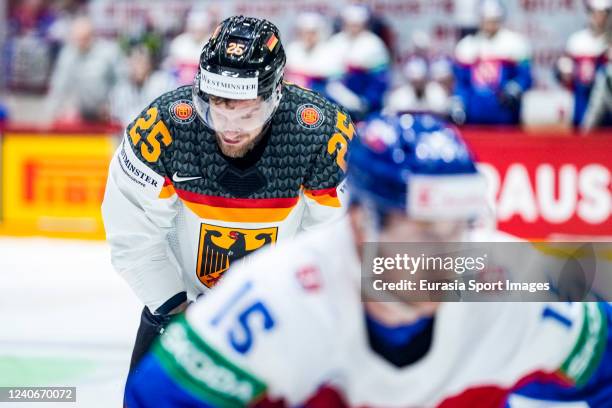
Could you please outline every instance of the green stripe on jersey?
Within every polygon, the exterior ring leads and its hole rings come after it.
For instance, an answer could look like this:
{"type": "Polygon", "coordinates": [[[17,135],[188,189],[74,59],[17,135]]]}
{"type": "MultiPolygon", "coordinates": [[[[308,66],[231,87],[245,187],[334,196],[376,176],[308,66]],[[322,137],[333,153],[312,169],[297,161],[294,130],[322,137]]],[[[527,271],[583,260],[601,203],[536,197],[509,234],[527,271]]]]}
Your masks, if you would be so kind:
{"type": "Polygon", "coordinates": [[[586,384],[600,361],[606,346],[607,330],[607,322],[605,314],[601,307],[596,303],[583,303],[584,311],[584,317],[582,326],[577,340],[571,352],[562,365],[561,370],[566,376],[574,381],[577,387],[586,384]]]}
{"type": "Polygon", "coordinates": [[[197,334],[193,330],[182,315],[168,327],[153,348],[153,352],[170,375],[182,386],[194,395],[215,406],[232,407],[243,407],[260,397],[265,391],[266,387],[264,383],[250,374],[235,365],[212,348],[197,334]]]}

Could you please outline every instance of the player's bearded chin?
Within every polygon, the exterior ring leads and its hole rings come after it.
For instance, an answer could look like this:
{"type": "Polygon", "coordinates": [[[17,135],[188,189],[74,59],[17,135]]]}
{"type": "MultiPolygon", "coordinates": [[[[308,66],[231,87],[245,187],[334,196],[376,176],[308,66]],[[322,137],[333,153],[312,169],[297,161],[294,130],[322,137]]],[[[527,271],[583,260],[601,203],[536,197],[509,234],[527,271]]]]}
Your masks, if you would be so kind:
{"type": "Polygon", "coordinates": [[[261,99],[247,100],[229,100],[210,96],[211,116],[213,120],[217,142],[222,153],[226,156],[232,158],[239,158],[245,156],[262,139],[264,128],[264,120],[262,120],[262,113],[263,109],[261,99]]]}
{"type": "Polygon", "coordinates": [[[254,148],[257,143],[262,139],[264,133],[262,128],[261,128],[248,132],[232,132],[229,134],[226,132],[217,132],[216,137],[219,148],[224,155],[231,158],[239,158],[243,157],[254,148]],[[230,144],[224,141],[225,138],[232,140],[240,140],[236,143],[230,144]]]}

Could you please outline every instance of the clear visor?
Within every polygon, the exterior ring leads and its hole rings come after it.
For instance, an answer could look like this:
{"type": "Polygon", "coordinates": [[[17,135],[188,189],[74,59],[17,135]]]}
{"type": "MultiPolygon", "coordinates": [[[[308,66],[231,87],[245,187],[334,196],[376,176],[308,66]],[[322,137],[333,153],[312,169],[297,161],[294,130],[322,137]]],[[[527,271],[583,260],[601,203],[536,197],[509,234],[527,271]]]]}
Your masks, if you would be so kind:
{"type": "Polygon", "coordinates": [[[196,110],[203,122],[210,128],[218,133],[240,133],[251,132],[255,130],[263,128],[270,120],[280,102],[280,85],[277,90],[271,93],[269,97],[265,98],[260,96],[255,99],[231,99],[210,95],[205,99],[201,97],[194,87],[193,100],[196,110]]]}

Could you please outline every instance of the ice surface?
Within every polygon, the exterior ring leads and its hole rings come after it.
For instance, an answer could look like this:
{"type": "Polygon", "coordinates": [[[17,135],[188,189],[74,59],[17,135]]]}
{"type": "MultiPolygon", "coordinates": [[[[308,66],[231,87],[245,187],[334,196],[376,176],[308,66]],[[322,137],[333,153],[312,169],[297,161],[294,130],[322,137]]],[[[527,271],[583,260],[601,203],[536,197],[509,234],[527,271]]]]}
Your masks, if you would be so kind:
{"type": "MultiPolygon", "coordinates": [[[[77,386],[77,403],[56,404],[44,403],[44,407],[120,407],[132,344],[139,320],[141,305],[127,285],[112,269],[108,245],[102,242],[32,238],[1,238],[0,239],[0,386],[77,386]]],[[[40,403],[18,403],[19,407],[41,407],[40,403]]]]}

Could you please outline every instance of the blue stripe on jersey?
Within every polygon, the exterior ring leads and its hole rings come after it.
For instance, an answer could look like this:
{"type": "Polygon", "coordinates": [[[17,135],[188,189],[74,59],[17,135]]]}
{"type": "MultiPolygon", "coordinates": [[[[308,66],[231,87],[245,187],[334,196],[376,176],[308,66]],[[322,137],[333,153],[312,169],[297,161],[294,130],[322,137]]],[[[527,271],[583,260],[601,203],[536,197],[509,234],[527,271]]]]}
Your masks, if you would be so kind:
{"type": "Polygon", "coordinates": [[[366,314],[366,323],[368,339],[371,349],[392,364],[398,367],[404,367],[417,361],[423,357],[428,351],[432,343],[433,329],[433,318],[425,318],[410,324],[393,327],[387,327],[366,314]]]}
{"type": "Polygon", "coordinates": [[[366,314],[366,322],[368,330],[382,343],[392,347],[407,345],[411,340],[426,329],[427,327],[434,320],[431,318],[422,318],[413,323],[393,327],[387,326],[379,322],[372,317],[366,314]]]}
{"type": "Polygon", "coordinates": [[[196,408],[214,408],[214,406],[203,401],[197,398],[181,387],[168,375],[157,359],[153,354],[149,353],[142,361],[138,367],[130,376],[126,385],[125,398],[127,408],[169,408],[173,407],[196,408]]]}
{"type": "Polygon", "coordinates": [[[608,328],[606,348],[597,368],[587,383],[583,386],[578,388],[574,387],[564,387],[560,385],[552,383],[535,382],[527,385],[515,392],[516,394],[539,400],[566,401],[583,401],[587,403],[592,407],[603,407],[610,406],[612,401],[612,305],[608,303],[600,303],[600,306],[604,312],[608,323],[608,328]]]}

